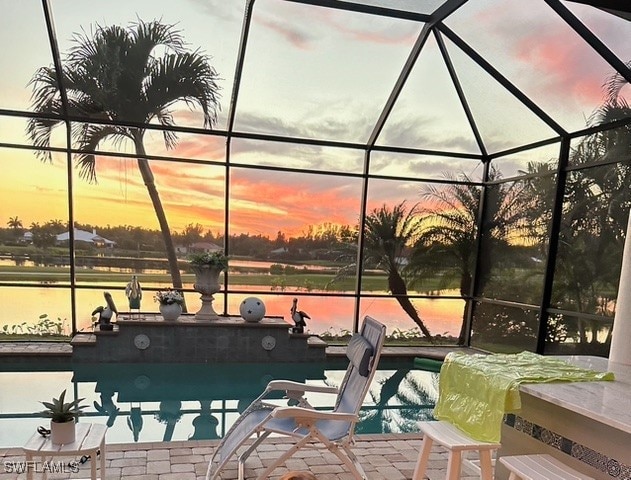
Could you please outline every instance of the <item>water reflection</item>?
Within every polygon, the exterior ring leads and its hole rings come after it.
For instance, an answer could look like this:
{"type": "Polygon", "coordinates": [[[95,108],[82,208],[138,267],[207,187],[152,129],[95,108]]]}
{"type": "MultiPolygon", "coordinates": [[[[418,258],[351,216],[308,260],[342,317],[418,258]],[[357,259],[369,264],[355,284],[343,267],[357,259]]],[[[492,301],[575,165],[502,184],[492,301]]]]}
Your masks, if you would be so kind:
{"type": "MultiPolygon", "coordinates": [[[[92,270],[107,272],[132,274],[136,273],[149,274],[162,274],[167,275],[166,260],[160,260],[153,258],[115,258],[101,255],[89,257],[83,256],[75,258],[75,264],[79,267],[87,267],[92,270]],[[120,260],[123,265],[112,265],[115,260],[120,260]]],[[[40,255],[32,259],[27,256],[13,256],[7,257],[0,256],[0,266],[22,266],[26,267],[49,266],[69,266],[69,256],[46,256],[40,255]]],[[[231,269],[259,270],[268,270],[273,265],[281,265],[285,267],[292,267],[304,272],[325,271],[335,271],[335,268],[319,265],[297,265],[273,261],[243,260],[231,259],[230,264],[231,269]]]]}
{"type": "Polygon", "coordinates": [[[195,428],[195,433],[187,438],[190,440],[212,440],[220,438],[217,429],[219,423],[216,417],[213,416],[211,412],[211,402],[206,400],[200,400],[200,414],[191,422],[195,428]]]}
{"type": "MultiPolygon", "coordinates": [[[[73,370],[67,373],[70,386],[56,376],[54,391],[66,388],[85,400],[89,407],[79,421],[89,421],[108,425],[108,442],[114,443],[210,439],[221,438],[237,419],[242,409],[261,393],[271,379],[284,379],[318,385],[339,385],[346,369],[346,361],[338,364],[264,364],[180,365],[163,364],[157,365],[126,364],[122,365],[74,365],[73,370]]],[[[437,395],[437,374],[414,369],[411,362],[391,363],[377,372],[364,405],[358,430],[362,433],[403,432],[414,431],[415,420],[429,418],[437,395]]],[[[0,447],[10,447],[22,444],[44,420],[28,406],[36,404],[39,398],[28,398],[41,393],[31,393],[26,389],[7,396],[0,404],[0,447]]],[[[309,395],[310,402],[317,408],[332,408],[336,396],[325,394],[309,395]]],[[[15,372],[0,372],[0,390],[9,392],[15,372]]],[[[30,382],[43,383],[52,372],[21,372],[30,376],[30,382]]],[[[282,405],[288,404],[279,391],[270,401],[282,405]]]]}
{"type": "MultiPolygon", "coordinates": [[[[103,304],[103,291],[110,291],[119,311],[126,311],[129,304],[124,289],[132,274],[142,273],[154,281],[139,278],[145,291],[140,310],[144,312],[157,312],[158,306],[153,300],[151,290],[170,287],[167,277],[150,277],[153,273],[165,275],[165,261],[138,258],[132,259],[105,257],[82,257],[77,264],[82,274],[79,286],[75,291],[77,330],[82,331],[91,331],[93,323],[91,313],[98,306],[103,304]],[[99,273],[104,271],[112,273],[111,277],[99,273]]],[[[0,287],[0,303],[7,305],[19,305],[20,309],[13,309],[10,316],[0,314],[0,327],[6,325],[10,327],[23,324],[35,325],[42,314],[62,323],[67,334],[71,331],[71,304],[70,273],[54,271],[47,281],[55,288],[37,287],[0,287]]],[[[319,334],[329,331],[336,334],[343,330],[352,330],[356,301],[350,297],[300,296],[300,287],[291,293],[299,298],[300,308],[311,316],[307,329],[312,333],[319,334]]],[[[450,299],[413,299],[412,301],[432,334],[458,335],[465,301],[450,299]]],[[[361,300],[360,317],[368,314],[385,322],[390,330],[413,330],[417,327],[396,302],[391,298],[365,298],[361,300]]],[[[230,290],[251,291],[271,290],[269,294],[256,294],[265,302],[267,315],[282,316],[292,325],[289,314],[292,297],[276,294],[269,285],[237,285],[232,282],[248,283],[247,273],[231,276],[230,290]]],[[[237,260],[230,260],[231,270],[269,272],[269,267],[276,262],[237,260]]],[[[229,294],[225,311],[230,315],[238,315],[240,303],[248,294],[229,294]]],[[[19,260],[26,267],[39,265],[49,260],[13,259],[0,257],[0,266],[12,266],[19,260]]],[[[198,293],[189,292],[184,295],[189,312],[197,312],[202,304],[198,293]]],[[[25,268],[20,274],[20,282],[32,281],[33,275],[42,278],[40,274],[25,268]]],[[[216,295],[213,305],[217,312],[223,312],[225,296],[221,293],[216,295]]],[[[67,265],[68,257],[57,257],[50,262],[56,266],[67,265]]],[[[193,275],[184,275],[184,288],[193,289],[193,275]]],[[[316,264],[295,267],[311,271],[322,270],[326,268],[316,264]]],[[[457,296],[458,290],[443,290],[439,294],[457,296]]],[[[309,289],[310,293],[332,293],[309,289]]],[[[389,294],[385,290],[370,293],[389,294]]]]}
{"type": "MultiPolygon", "coordinates": [[[[18,325],[22,323],[35,324],[42,313],[53,319],[59,319],[64,323],[66,332],[70,332],[71,305],[70,288],[22,287],[2,287],[0,291],[0,304],[20,306],[11,311],[11,315],[0,314],[0,325],[18,325]]],[[[327,331],[353,330],[352,320],[354,312],[354,299],[350,297],[301,296],[296,292],[301,309],[308,313],[311,318],[307,326],[311,333],[320,334],[327,331]]],[[[432,332],[458,336],[465,301],[449,299],[413,299],[414,304],[432,332]]],[[[95,289],[76,289],[77,325],[78,330],[90,331],[92,327],[91,312],[98,306],[103,304],[103,290],[109,290],[119,311],[125,311],[129,303],[122,285],[119,291],[104,283],[95,282],[91,284],[95,289]]],[[[414,329],[415,325],[393,298],[372,298],[362,300],[360,316],[370,315],[385,322],[389,331],[414,329]]],[[[282,316],[290,325],[290,311],[292,304],[292,296],[256,293],[265,302],[267,315],[282,316]]],[[[142,282],[144,292],[141,308],[143,312],[158,312],[158,306],[153,300],[150,288],[158,288],[166,285],[142,282]]],[[[232,315],[238,315],[240,303],[248,294],[229,294],[227,312],[232,315]]],[[[189,291],[185,296],[189,312],[197,312],[201,306],[200,295],[189,291]]],[[[224,294],[215,294],[214,309],[220,313],[224,310],[224,294]]],[[[260,287],[235,285],[234,288],[245,292],[260,289],[260,287]]]]}

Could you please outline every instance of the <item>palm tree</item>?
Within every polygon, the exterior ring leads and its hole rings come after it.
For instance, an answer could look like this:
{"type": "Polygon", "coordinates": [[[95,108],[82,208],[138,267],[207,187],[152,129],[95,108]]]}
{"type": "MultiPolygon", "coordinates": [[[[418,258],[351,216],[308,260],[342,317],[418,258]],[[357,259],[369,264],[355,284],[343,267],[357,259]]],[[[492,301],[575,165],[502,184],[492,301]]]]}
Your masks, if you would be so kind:
{"type": "MultiPolygon", "coordinates": [[[[631,203],[631,194],[628,187],[631,181],[631,167],[625,162],[618,161],[628,157],[631,150],[631,126],[626,126],[594,133],[582,139],[571,152],[570,161],[573,165],[594,164],[612,159],[618,162],[603,167],[585,168],[568,175],[560,237],[562,242],[557,257],[555,301],[578,311],[613,317],[612,299],[602,293],[608,291],[615,292],[619,281],[620,261],[626,235],[626,221],[631,203]]],[[[596,126],[631,117],[631,108],[619,92],[629,82],[616,73],[605,82],[606,101],[589,117],[588,126],[596,126]]],[[[592,344],[598,343],[598,334],[603,322],[579,319],[568,326],[568,330],[581,344],[587,344],[590,331],[592,344]]],[[[609,342],[610,328],[605,343],[609,342]]]]}
{"type": "MultiPolygon", "coordinates": [[[[79,152],[76,156],[80,177],[96,184],[96,158],[94,152],[102,141],[110,139],[118,144],[128,141],[133,143],[137,157],[137,165],[152,202],[160,226],[174,288],[182,288],[182,282],[172,237],[164,210],[146,154],[143,141],[146,130],[144,126],[155,120],[164,127],[173,127],[172,107],[180,101],[202,109],[205,127],[209,128],[215,123],[218,104],[217,73],[209,62],[209,58],[198,51],[186,52],[183,38],[173,25],[165,25],[156,20],[148,23],[140,21],[125,28],[118,26],[97,26],[92,38],[85,34],[75,34],[73,46],[66,57],[62,73],[51,67],[43,67],[37,70],[31,81],[33,89],[33,110],[47,118],[30,118],[26,132],[37,149],[37,155],[44,161],[51,162],[50,146],[51,134],[54,127],[63,123],[64,109],[72,117],[106,124],[72,122],[72,136],[79,152]],[[61,88],[65,89],[68,102],[64,106],[61,88]],[[128,122],[136,126],[122,126],[118,122],[128,122]],[[161,56],[154,55],[158,48],[165,53],[161,56]]],[[[166,148],[173,148],[177,143],[177,137],[172,131],[163,130],[166,148]]]]}
{"type": "MultiPolygon", "coordinates": [[[[408,268],[414,283],[421,283],[425,279],[435,277],[438,270],[444,272],[442,280],[446,288],[455,274],[459,276],[460,290],[461,296],[466,297],[471,294],[472,278],[475,255],[475,242],[477,234],[477,218],[479,207],[480,188],[474,185],[454,184],[445,189],[429,186],[421,195],[437,203],[434,208],[426,209],[423,217],[421,234],[412,254],[408,268]],[[455,265],[453,269],[444,269],[449,265],[455,265]]],[[[466,301],[463,320],[458,339],[458,344],[464,344],[466,333],[466,321],[471,304],[466,301]]]]}
{"type": "Polygon", "coordinates": [[[22,228],[23,224],[21,220],[16,216],[14,217],[10,217],[7,223],[7,225],[11,228],[16,230],[22,228]]]}
{"type": "Polygon", "coordinates": [[[407,210],[405,200],[391,209],[385,205],[375,209],[365,219],[364,263],[374,264],[386,271],[389,290],[403,309],[417,325],[428,339],[432,339],[431,335],[408,296],[407,285],[400,272],[403,257],[406,249],[411,247],[419,234],[420,224],[417,217],[418,210],[416,205],[407,210]]]}
{"type": "MultiPolygon", "coordinates": [[[[447,285],[454,274],[459,276],[460,293],[463,298],[471,296],[472,278],[476,249],[476,241],[479,231],[477,220],[479,211],[481,191],[466,174],[462,173],[457,179],[464,183],[453,183],[445,187],[428,186],[421,194],[424,199],[433,202],[432,206],[421,210],[424,214],[419,233],[419,237],[407,268],[408,274],[414,278],[413,284],[430,277],[435,278],[437,270],[441,272],[443,282],[447,285]]],[[[528,230],[529,225],[525,218],[529,211],[524,206],[522,196],[527,184],[523,182],[495,184],[490,187],[485,218],[482,231],[486,258],[492,258],[501,251],[509,247],[510,239],[519,236],[525,237],[529,235],[528,230]]],[[[490,278],[492,266],[489,261],[480,262],[478,289],[482,290],[490,278]]],[[[466,323],[472,303],[467,300],[463,314],[463,319],[457,343],[463,345],[466,339],[466,323]]],[[[489,180],[499,180],[502,174],[492,167],[489,173],[489,180]]],[[[456,178],[447,176],[454,182],[456,178]]]]}
{"type": "Polygon", "coordinates": [[[23,224],[21,220],[16,216],[14,217],[10,217],[7,223],[8,227],[12,229],[13,234],[14,238],[18,238],[20,234],[23,227],[23,224]]]}

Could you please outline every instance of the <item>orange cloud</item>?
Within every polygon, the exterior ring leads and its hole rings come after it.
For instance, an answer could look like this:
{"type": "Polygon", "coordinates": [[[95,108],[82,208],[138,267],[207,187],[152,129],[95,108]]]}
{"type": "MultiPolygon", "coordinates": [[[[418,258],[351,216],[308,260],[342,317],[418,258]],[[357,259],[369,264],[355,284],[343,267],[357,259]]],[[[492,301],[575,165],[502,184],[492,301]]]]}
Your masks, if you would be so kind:
{"type": "MultiPolygon", "coordinates": [[[[280,229],[289,237],[303,234],[310,225],[316,226],[326,222],[341,225],[356,225],[359,217],[362,180],[357,178],[290,172],[281,172],[233,167],[230,179],[230,232],[234,234],[244,233],[259,234],[274,237],[280,229]]],[[[155,212],[134,158],[97,157],[98,184],[91,184],[76,177],[78,170],[74,169],[75,218],[78,222],[99,225],[131,225],[154,229],[158,228],[155,212]]],[[[171,230],[180,231],[189,223],[198,223],[214,232],[223,231],[225,204],[225,167],[186,162],[149,161],[171,230]]],[[[36,159],[20,154],[14,160],[10,150],[5,156],[10,173],[0,196],[5,206],[0,211],[5,217],[17,215],[28,223],[67,217],[66,170],[65,161],[57,161],[49,165],[42,165],[36,159]],[[18,209],[13,199],[17,190],[24,199],[18,209]],[[27,159],[31,168],[23,168],[27,159]]],[[[371,179],[370,194],[370,205],[393,204],[404,198],[418,198],[419,184],[371,179]]],[[[197,139],[193,138],[190,144],[193,149],[197,139]]]]}
{"type": "Polygon", "coordinates": [[[523,62],[531,65],[533,69],[546,73],[546,82],[541,85],[543,93],[547,95],[558,95],[559,99],[571,97],[593,107],[598,105],[603,99],[602,85],[605,79],[602,70],[594,68],[595,54],[582,39],[564,32],[553,31],[546,29],[540,29],[521,39],[515,45],[516,57],[523,62]]]}
{"type": "Polygon", "coordinates": [[[417,22],[378,17],[373,15],[350,12],[308,5],[295,5],[287,3],[275,5],[275,12],[264,11],[259,7],[254,17],[254,21],[282,37],[296,48],[303,50],[310,49],[313,43],[337,34],[346,39],[359,42],[386,45],[409,45],[417,38],[421,25],[417,22]],[[314,18],[317,20],[305,24],[302,20],[306,17],[314,18]]]}
{"type": "Polygon", "coordinates": [[[262,25],[268,29],[271,30],[282,37],[295,47],[302,50],[306,50],[310,47],[310,43],[315,39],[312,35],[297,28],[292,23],[269,18],[266,19],[259,15],[256,19],[256,23],[262,25]]]}
{"type": "Polygon", "coordinates": [[[371,15],[346,12],[329,9],[321,9],[325,11],[319,16],[321,22],[331,27],[342,35],[357,41],[376,44],[395,45],[409,45],[415,41],[423,25],[416,22],[395,19],[384,17],[376,17],[371,15]]]}
{"type": "Polygon", "coordinates": [[[299,234],[309,225],[315,225],[325,221],[341,224],[356,224],[359,212],[359,199],[361,185],[357,182],[350,182],[346,179],[334,177],[292,173],[283,173],[252,171],[233,172],[231,187],[231,221],[236,229],[247,225],[251,226],[246,231],[275,234],[279,229],[290,236],[299,234]]]}
{"type": "MultiPolygon", "coordinates": [[[[602,85],[613,69],[543,1],[533,2],[501,2],[493,5],[483,2],[466,4],[447,23],[480,53],[553,117],[578,127],[584,125],[584,116],[588,115],[602,103],[602,85]]],[[[618,34],[611,34],[618,37],[623,45],[627,38],[618,34]]],[[[591,20],[589,15],[582,20],[591,20]]]]}

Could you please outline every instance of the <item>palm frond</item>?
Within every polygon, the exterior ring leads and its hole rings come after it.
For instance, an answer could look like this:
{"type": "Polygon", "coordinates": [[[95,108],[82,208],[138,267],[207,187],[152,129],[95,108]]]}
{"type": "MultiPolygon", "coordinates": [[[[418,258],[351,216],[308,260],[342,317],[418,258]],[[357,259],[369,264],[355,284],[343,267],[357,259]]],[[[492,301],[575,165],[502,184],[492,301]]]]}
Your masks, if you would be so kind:
{"type": "Polygon", "coordinates": [[[201,108],[204,116],[204,126],[208,128],[213,126],[216,121],[219,105],[218,86],[216,82],[218,78],[217,71],[210,65],[208,57],[197,52],[187,52],[187,53],[167,55],[159,59],[149,67],[144,85],[144,92],[147,113],[151,116],[155,116],[159,110],[166,108],[178,101],[183,100],[191,107],[196,105],[201,108]]]}
{"type": "MultiPolygon", "coordinates": [[[[156,117],[161,125],[168,127],[172,126],[175,124],[172,116],[168,110],[164,109],[160,109],[156,114],[156,117]]],[[[165,129],[162,133],[166,147],[169,149],[175,148],[177,144],[177,136],[175,132],[169,129],[165,129]]]]}
{"type": "Polygon", "coordinates": [[[101,141],[109,137],[118,142],[131,138],[128,130],[120,127],[108,125],[81,124],[73,128],[73,137],[77,144],[77,148],[80,152],[76,156],[77,165],[79,169],[79,176],[91,183],[97,183],[96,168],[95,169],[96,161],[94,153],[101,141]]]}
{"type": "Polygon", "coordinates": [[[62,123],[63,107],[60,96],[56,72],[53,68],[43,67],[38,69],[29,83],[33,89],[31,97],[32,101],[32,107],[35,112],[52,116],[58,116],[60,119],[42,118],[32,118],[28,119],[26,129],[27,135],[33,145],[38,148],[35,153],[42,161],[52,161],[50,152],[43,149],[50,146],[52,131],[56,126],[62,123]]]}
{"type": "MultiPolygon", "coordinates": [[[[623,76],[617,72],[608,78],[603,86],[605,90],[606,99],[606,103],[613,104],[617,104],[620,99],[620,92],[623,87],[629,83],[623,76]]],[[[627,68],[631,68],[631,61],[626,63],[627,68]]]]}

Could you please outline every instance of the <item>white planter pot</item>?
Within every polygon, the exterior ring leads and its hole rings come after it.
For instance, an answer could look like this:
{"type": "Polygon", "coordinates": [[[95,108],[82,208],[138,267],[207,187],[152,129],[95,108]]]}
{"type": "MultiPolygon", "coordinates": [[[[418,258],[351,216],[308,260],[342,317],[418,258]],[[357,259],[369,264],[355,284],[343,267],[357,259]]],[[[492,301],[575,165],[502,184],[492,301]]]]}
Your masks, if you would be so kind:
{"type": "Polygon", "coordinates": [[[53,444],[72,444],[75,440],[75,419],[67,422],[60,423],[51,421],[50,423],[51,435],[51,440],[53,444]]]}
{"type": "Polygon", "coordinates": [[[165,321],[175,321],[181,315],[182,311],[182,305],[175,303],[171,304],[160,304],[159,309],[162,316],[165,321]]]}

